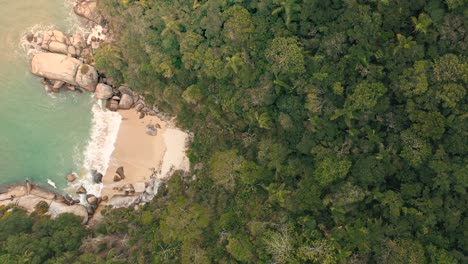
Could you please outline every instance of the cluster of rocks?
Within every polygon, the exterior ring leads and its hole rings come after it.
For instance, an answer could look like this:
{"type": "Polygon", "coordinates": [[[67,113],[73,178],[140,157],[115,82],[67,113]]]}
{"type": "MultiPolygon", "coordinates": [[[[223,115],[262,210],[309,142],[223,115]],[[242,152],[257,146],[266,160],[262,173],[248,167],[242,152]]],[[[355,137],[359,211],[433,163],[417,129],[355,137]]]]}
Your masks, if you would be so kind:
{"type": "Polygon", "coordinates": [[[0,206],[16,205],[31,213],[35,211],[41,203],[47,205],[47,214],[54,218],[63,213],[70,213],[78,216],[82,218],[82,224],[87,224],[89,217],[88,209],[84,205],[76,203],[72,204],[67,203],[65,197],[40,188],[26,181],[24,185],[19,185],[10,187],[4,192],[0,194],[0,206]]]}
{"type": "MultiPolygon", "coordinates": [[[[74,10],[76,14],[84,18],[93,25],[91,31],[86,37],[79,34],[68,35],[61,31],[55,30],[50,30],[45,32],[31,33],[26,36],[26,39],[34,46],[40,47],[44,52],[34,54],[31,63],[31,72],[36,75],[43,77],[41,81],[48,93],[58,93],[61,89],[65,90],[81,92],[84,90],[95,93],[96,98],[106,101],[106,106],[109,110],[114,111],[133,108],[139,113],[139,117],[143,119],[146,115],[157,116],[163,120],[167,120],[171,117],[160,112],[156,106],[147,106],[143,96],[133,91],[126,85],[116,86],[113,80],[105,77],[103,73],[98,73],[94,67],[93,50],[99,46],[99,43],[103,42],[110,33],[106,25],[106,21],[96,8],[96,0],[78,0],[74,6],[74,10]]],[[[147,135],[156,135],[156,131],[157,127],[147,127],[147,135]]]]}
{"type": "Polygon", "coordinates": [[[82,186],[81,186],[76,190],[76,194],[79,195],[80,199],[74,199],[69,195],[68,194],[64,196],[63,201],[65,204],[72,205],[79,204],[83,205],[86,209],[89,216],[92,216],[99,205],[103,202],[109,201],[107,196],[100,197],[96,197],[96,196],[92,194],[88,194],[86,189],[82,186]]]}
{"type": "Polygon", "coordinates": [[[119,194],[115,195],[109,200],[108,204],[115,208],[136,206],[143,205],[150,202],[154,198],[158,191],[158,190],[162,183],[163,182],[156,178],[151,178],[151,180],[147,182],[137,182],[133,184],[126,184],[117,190],[124,192],[124,194],[119,194]]]}

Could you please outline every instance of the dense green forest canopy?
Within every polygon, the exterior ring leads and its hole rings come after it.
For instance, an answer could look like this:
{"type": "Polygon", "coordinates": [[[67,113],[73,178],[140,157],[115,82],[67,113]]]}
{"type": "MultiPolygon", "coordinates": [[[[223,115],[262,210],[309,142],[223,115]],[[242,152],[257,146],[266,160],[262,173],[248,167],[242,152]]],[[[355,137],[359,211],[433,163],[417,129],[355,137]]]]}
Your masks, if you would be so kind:
{"type": "Polygon", "coordinates": [[[128,256],[143,262],[246,263],[463,263],[467,261],[468,224],[466,214],[468,176],[467,143],[466,86],[468,82],[468,12],[466,1],[330,0],[196,0],[192,1],[170,0],[120,1],[100,0],[99,4],[116,35],[117,41],[96,53],[96,66],[118,82],[124,82],[144,93],[162,109],[177,116],[179,125],[194,132],[196,136],[188,154],[195,169],[190,176],[175,175],[166,194],[134,218],[133,242],[139,247],[128,256]]]}
{"type": "Polygon", "coordinates": [[[117,83],[126,83],[146,96],[147,101],[156,103],[160,109],[175,115],[180,126],[193,131],[195,135],[189,154],[193,169],[190,175],[174,174],[167,187],[154,202],[137,211],[122,209],[106,212],[106,218],[94,235],[123,235],[129,237],[129,247],[117,254],[115,248],[101,246],[96,257],[89,252],[81,257],[104,263],[124,262],[133,263],[467,263],[468,223],[466,215],[468,177],[467,142],[468,18],[467,2],[463,0],[342,0],[99,0],[98,4],[108,20],[116,38],[115,42],[99,49],[95,56],[96,67],[117,83]]]}

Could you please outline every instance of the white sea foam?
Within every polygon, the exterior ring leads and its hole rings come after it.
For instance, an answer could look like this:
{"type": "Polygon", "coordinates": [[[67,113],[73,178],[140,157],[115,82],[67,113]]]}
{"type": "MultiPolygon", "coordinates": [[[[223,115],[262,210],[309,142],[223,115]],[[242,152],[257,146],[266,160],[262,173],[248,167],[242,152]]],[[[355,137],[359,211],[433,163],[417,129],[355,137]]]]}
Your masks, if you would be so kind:
{"type": "Polygon", "coordinates": [[[78,178],[71,186],[72,187],[71,192],[80,186],[83,185],[89,194],[93,194],[99,196],[102,188],[102,184],[95,184],[93,180],[92,171],[95,170],[103,174],[107,171],[111,155],[114,150],[114,144],[116,140],[120,126],[121,118],[120,114],[102,108],[100,102],[98,101],[92,106],[92,125],[90,133],[90,138],[84,152],[84,158],[83,163],[79,172],[77,172],[78,178]]]}

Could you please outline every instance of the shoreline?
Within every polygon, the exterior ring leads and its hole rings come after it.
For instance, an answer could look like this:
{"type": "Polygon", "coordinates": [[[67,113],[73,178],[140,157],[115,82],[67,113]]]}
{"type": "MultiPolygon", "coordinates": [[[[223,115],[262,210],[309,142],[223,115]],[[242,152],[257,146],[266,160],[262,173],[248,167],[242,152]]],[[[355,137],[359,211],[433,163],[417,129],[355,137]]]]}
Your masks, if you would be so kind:
{"type": "Polygon", "coordinates": [[[69,196],[76,197],[72,190],[77,190],[72,186],[77,186],[76,182],[71,182],[63,189],[54,189],[48,185],[36,183],[29,183],[33,192],[29,194],[25,182],[18,182],[0,185],[0,206],[17,206],[25,209],[28,213],[32,213],[39,202],[44,201],[53,208],[48,213],[52,218],[62,213],[72,213],[83,218],[83,224],[94,225],[102,218],[101,212],[107,205],[113,208],[134,206],[150,202],[157,193],[159,187],[171,174],[175,170],[189,171],[188,159],[185,153],[187,143],[189,139],[189,134],[174,127],[170,121],[165,121],[157,116],[147,116],[140,118],[139,113],[134,109],[116,111],[122,118],[107,171],[103,173],[101,193],[96,196],[89,194],[79,194],[80,199],[71,200],[69,196]],[[113,181],[118,167],[123,167],[125,177],[118,181],[113,181]],[[157,126],[156,135],[149,135],[146,130],[148,124],[157,126]],[[96,203],[90,203],[90,197],[95,197],[96,203]],[[133,191],[126,191],[130,185],[133,191]]]}
{"type": "MultiPolygon", "coordinates": [[[[75,14],[85,19],[90,33],[86,38],[81,31],[70,35],[53,29],[28,33],[22,40],[29,43],[28,55],[32,55],[31,72],[40,77],[47,93],[57,93],[63,90],[93,93],[104,112],[117,112],[120,117],[118,128],[114,129],[108,124],[96,135],[91,131],[90,150],[103,155],[93,155],[86,157],[83,165],[87,171],[83,174],[75,173],[63,176],[69,183],[62,189],[53,189],[45,183],[16,182],[0,185],[0,206],[20,206],[30,213],[34,212],[38,203],[45,202],[49,206],[47,214],[54,217],[62,213],[71,213],[83,218],[83,224],[94,224],[101,216],[100,211],[109,204],[112,208],[135,206],[150,202],[155,196],[161,183],[169,177],[174,170],[189,171],[190,165],[185,152],[187,143],[190,138],[189,133],[176,128],[166,114],[159,112],[156,106],[146,105],[144,97],[134,92],[124,84],[117,87],[112,80],[104,77],[95,69],[92,57],[100,42],[111,41],[113,34],[101,25],[102,18],[96,11],[95,1],[76,0],[73,10],[75,14]]],[[[106,120],[115,120],[108,115],[103,115],[106,120]]]]}

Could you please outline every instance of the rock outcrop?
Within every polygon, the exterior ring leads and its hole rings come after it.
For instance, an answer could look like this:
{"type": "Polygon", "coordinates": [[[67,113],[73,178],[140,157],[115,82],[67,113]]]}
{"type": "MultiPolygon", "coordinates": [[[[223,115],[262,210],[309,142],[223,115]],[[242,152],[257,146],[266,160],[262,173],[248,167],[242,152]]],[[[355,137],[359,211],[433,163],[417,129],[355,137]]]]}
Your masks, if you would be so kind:
{"type": "Polygon", "coordinates": [[[49,30],[44,33],[41,44],[41,48],[44,50],[49,51],[54,53],[58,53],[75,57],[80,55],[82,50],[85,46],[84,40],[80,35],[76,34],[70,37],[69,37],[63,32],[56,30],[49,30]]]}
{"type": "Polygon", "coordinates": [[[113,95],[113,90],[111,86],[102,83],[98,83],[96,87],[95,94],[96,98],[106,100],[112,97],[113,95]]]}
{"type": "Polygon", "coordinates": [[[122,94],[121,101],[120,99],[119,105],[119,109],[130,109],[132,107],[133,103],[133,97],[127,94],[122,94]]]}
{"type": "Polygon", "coordinates": [[[86,207],[82,205],[77,204],[68,206],[68,205],[61,203],[53,201],[49,204],[48,214],[53,218],[55,218],[61,214],[66,213],[70,213],[78,216],[82,219],[82,223],[85,224],[88,222],[88,211],[86,207]]]}
{"type": "Polygon", "coordinates": [[[99,13],[96,7],[97,5],[97,1],[95,0],[78,0],[74,8],[74,11],[77,15],[99,24],[102,22],[102,17],[99,13]]]}
{"type": "Polygon", "coordinates": [[[91,66],[83,63],[77,59],[65,55],[54,53],[40,53],[33,56],[31,66],[31,72],[36,75],[52,80],[58,80],[73,85],[79,86],[89,91],[94,92],[98,79],[97,71],[91,66]]]}
{"type": "Polygon", "coordinates": [[[33,55],[31,66],[31,71],[33,74],[53,80],[60,80],[73,85],[77,85],[79,84],[75,81],[75,77],[78,69],[81,65],[83,63],[74,58],[65,55],[52,53],[41,53],[33,55]]]}
{"type": "Polygon", "coordinates": [[[83,88],[91,92],[95,91],[98,80],[98,76],[97,72],[94,67],[87,64],[81,64],[78,69],[75,79],[78,85],[83,88]]]}

